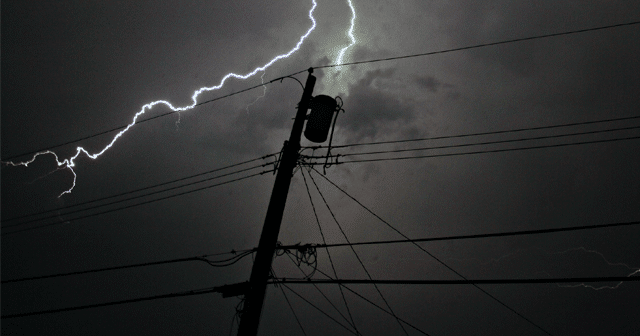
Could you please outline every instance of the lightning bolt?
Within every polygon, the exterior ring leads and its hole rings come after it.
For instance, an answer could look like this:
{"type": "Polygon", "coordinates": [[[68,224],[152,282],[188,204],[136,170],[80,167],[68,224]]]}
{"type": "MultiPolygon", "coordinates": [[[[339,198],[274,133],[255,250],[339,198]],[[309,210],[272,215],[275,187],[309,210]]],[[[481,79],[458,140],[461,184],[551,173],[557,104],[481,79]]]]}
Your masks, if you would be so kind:
{"type": "MultiPolygon", "coordinates": [[[[585,247],[577,247],[558,252],[548,252],[538,248],[532,250],[526,249],[519,249],[513,252],[494,258],[489,259],[489,261],[483,262],[477,258],[466,258],[462,259],[454,258],[447,258],[447,260],[451,260],[459,262],[472,262],[479,266],[486,266],[491,264],[496,265],[508,259],[514,259],[520,256],[523,257],[527,255],[534,256],[533,250],[545,255],[558,255],[565,254],[576,251],[581,251],[585,253],[597,254],[607,265],[611,266],[624,267],[631,271],[633,271],[626,276],[630,277],[640,273],[640,269],[621,262],[616,263],[609,261],[600,251],[586,249],[585,247]]],[[[558,287],[567,288],[574,288],[581,287],[590,288],[594,290],[611,289],[616,289],[624,282],[620,282],[614,286],[603,286],[597,287],[583,283],[571,285],[567,285],[557,284],[558,287]]],[[[551,277],[551,274],[545,271],[540,271],[536,273],[542,273],[551,277]]]]}
{"type": "MultiPolygon", "coordinates": [[[[630,277],[636,274],[640,273],[640,268],[632,267],[624,263],[613,263],[606,259],[606,257],[601,253],[597,251],[593,250],[589,250],[583,247],[578,247],[559,252],[553,253],[554,254],[562,254],[574,251],[583,251],[587,253],[593,253],[599,255],[608,265],[613,266],[620,266],[625,267],[633,271],[626,277],[630,277]]],[[[603,286],[597,287],[583,283],[578,284],[574,285],[564,285],[556,284],[560,287],[567,288],[574,288],[581,287],[590,288],[594,290],[611,289],[616,289],[623,283],[622,281],[614,286],[603,286]]]]}
{"type": "MultiPolygon", "coordinates": [[[[249,107],[253,105],[261,98],[265,97],[266,95],[266,91],[267,89],[265,85],[263,85],[263,93],[262,95],[257,97],[253,102],[249,103],[246,107],[247,114],[249,114],[249,107]]],[[[264,84],[264,76],[266,72],[263,72],[263,73],[260,78],[261,78],[261,83],[264,84]]]]}
{"type": "MultiPolygon", "coordinates": [[[[351,24],[349,29],[347,33],[347,35],[351,41],[351,43],[347,46],[341,49],[336,60],[336,64],[340,64],[343,62],[343,58],[345,53],[347,49],[356,44],[356,40],[354,34],[353,34],[355,26],[356,14],[355,9],[351,0],[347,0],[347,1],[352,13],[351,21],[350,22],[351,24]]],[[[341,70],[342,67],[337,67],[336,70],[341,70]]]]}
{"type": "Polygon", "coordinates": [[[221,89],[228,78],[234,78],[243,80],[253,76],[259,72],[263,72],[273,64],[282,59],[287,58],[298,50],[304,41],[315,28],[316,24],[313,13],[317,5],[316,1],[312,0],[313,4],[308,15],[313,25],[308,30],[299,40],[295,47],[288,52],[277,56],[264,65],[256,68],[252,71],[244,75],[230,73],[224,76],[218,85],[210,87],[203,87],[195,91],[192,96],[192,104],[181,107],[175,107],[170,102],[163,100],[156,101],[143,105],[140,111],[135,114],[131,123],[126,126],[123,130],[116,134],[113,138],[101,151],[92,154],[82,147],[77,147],[75,155],[61,161],[55,152],[48,150],[36,153],[30,160],[23,162],[3,162],[4,164],[14,166],[27,166],[35,161],[38,156],[50,154],[54,156],[57,163],[58,167],[70,169],[74,176],[72,186],[67,190],[62,192],[58,197],[71,192],[74,188],[76,184],[77,176],[73,168],[76,164],[75,160],[82,154],[91,159],[95,160],[113,146],[120,137],[136,124],[138,118],[157,105],[164,105],[168,107],[173,111],[178,113],[193,109],[197,104],[197,99],[202,93],[221,89]]]}
{"type": "MultiPolygon", "coordinates": [[[[339,64],[343,63],[345,54],[348,49],[357,43],[354,33],[356,19],[356,15],[355,8],[351,0],[347,0],[348,5],[350,8],[352,14],[350,22],[350,26],[346,33],[351,43],[344,47],[339,51],[334,64],[339,64]]],[[[341,83],[342,73],[342,66],[339,66],[332,69],[334,73],[331,77],[333,77],[334,84],[331,86],[334,87],[336,83],[341,83]]],[[[340,84],[340,89],[344,90],[345,88],[340,84]]]]}

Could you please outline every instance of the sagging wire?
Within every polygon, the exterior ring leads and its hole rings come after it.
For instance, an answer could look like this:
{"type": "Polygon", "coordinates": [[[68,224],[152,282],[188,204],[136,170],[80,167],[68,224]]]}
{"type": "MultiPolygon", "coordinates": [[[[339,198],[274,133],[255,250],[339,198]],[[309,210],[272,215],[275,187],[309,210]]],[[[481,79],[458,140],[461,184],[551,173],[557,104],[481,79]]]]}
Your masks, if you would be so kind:
{"type": "MultiPolygon", "coordinates": [[[[287,76],[280,77],[272,80],[268,83],[268,84],[272,83],[279,80],[281,84],[285,78],[289,78],[294,80],[298,82],[301,86],[303,90],[303,92],[305,88],[301,81],[291,75],[287,76]]],[[[305,70],[303,71],[307,71],[309,70],[305,70]]]]}
{"type": "Polygon", "coordinates": [[[309,279],[316,273],[318,264],[317,263],[317,252],[315,247],[309,244],[303,245],[295,244],[296,248],[290,249],[278,249],[279,246],[282,246],[281,242],[278,242],[277,245],[276,256],[281,256],[286,254],[299,268],[303,264],[308,266],[312,268],[312,271],[308,274],[303,271],[305,279],[309,279]]]}
{"type": "MultiPolygon", "coordinates": [[[[227,259],[213,261],[203,257],[199,257],[195,259],[201,261],[205,262],[211,266],[216,267],[224,267],[232,265],[236,263],[247,256],[252,255],[256,251],[254,250],[249,250],[227,259]]],[[[233,250],[232,253],[236,253],[233,250]]]]}

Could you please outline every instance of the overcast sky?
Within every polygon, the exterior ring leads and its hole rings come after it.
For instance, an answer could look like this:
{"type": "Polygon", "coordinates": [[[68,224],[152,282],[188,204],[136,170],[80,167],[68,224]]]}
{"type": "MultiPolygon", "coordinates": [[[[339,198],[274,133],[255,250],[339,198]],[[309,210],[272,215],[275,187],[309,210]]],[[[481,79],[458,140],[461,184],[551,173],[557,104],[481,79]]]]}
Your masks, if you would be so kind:
{"type": "MultiPolygon", "coordinates": [[[[76,218],[156,199],[271,169],[272,164],[232,176],[69,215],[69,208],[47,213],[51,218],[26,224],[13,218],[77,204],[175,180],[279,151],[288,137],[302,89],[294,80],[286,79],[231,97],[134,125],[95,161],[81,154],[73,169],[58,169],[53,155],[41,155],[27,167],[2,164],[2,280],[101,268],[249,249],[257,245],[274,179],[270,173],[172,198],[81,219],[76,218]],[[49,224],[55,225],[15,233],[10,232],[49,224]]],[[[163,99],[176,106],[190,106],[195,89],[218,85],[227,73],[246,74],[291,51],[312,26],[310,0],[242,1],[2,1],[2,161],[25,162],[31,152],[128,125],[144,104],[163,99]]],[[[640,24],[415,58],[314,70],[318,80],[314,93],[341,97],[345,104],[334,134],[333,145],[412,139],[518,129],[639,116],[640,97],[640,24]]],[[[640,221],[640,141],[633,139],[560,147],[440,157],[341,164],[328,168],[325,176],[408,237],[421,238],[640,221]]],[[[316,0],[315,27],[294,54],[245,80],[229,78],[221,89],[201,94],[198,102],[216,98],[306,69],[334,63],[345,46],[343,62],[373,60],[636,21],[640,20],[640,3],[632,1],[398,1],[352,1],[356,13],[353,44],[347,34],[353,16],[347,0],[316,0]]],[[[640,269],[640,228],[628,226],[538,235],[421,243],[422,247],[468,279],[626,276],[640,269]]],[[[229,267],[215,268],[198,261],[23,282],[2,284],[2,316],[192,290],[247,281],[252,263],[249,257],[229,267]]],[[[208,294],[2,320],[2,334],[103,335],[229,335],[238,299],[208,294]]],[[[640,329],[639,283],[592,283],[596,288],[550,284],[480,285],[482,289],[552,335],[630,335],[640,329]]],[[[470,285],[380,285],[380,290],[397,315],[430,335],[545,335],[541,330],[470,285]]],[[[461,279],[457,275],[411,244],[354,247],[373,279],[461,279]]],[[[403,238],[315,173],[311,173],[351,243],[403,238]]],[[[635,127],[639,118],[620,121],[463,138],[334,149],[335,154],[453,145],[635,127]]],[[[293,177],[279,239],[284,244],[322,242],[300,169],[293,177]]],[[[341,161],[508,149],[640,136],[638,128],[575,136],[448,149],[343,157],[341,161]]],[[[268,287],[259,335],[296,335],[303,334],[280,288],[268,287]]],[[[361,335],[403,335],[396,320],[350,292],[344,295],[361,335]]],[[[348,331],[284,289],[307,335],[349,335],[348,331]]],[[[348,247],[330,249],[339,278],[362,279],[368,277],[348,247]]],[[[304,169],[327,244],[346,242],[304,169]]],[[[116,131],[54,148],[60,161],[74,156],[78,145],[95,154],[111,142],[116,131]]],[[[344,325],[349,324],[310,284],[289,286],[344,325]]],[[[285,255],[274,258],[274,271],[280,278],[303,276],[285,255]]],[[[318,285],[343,315],[348,315],[337,285],[318,285]]],[[[348,286],[380,306],[386,306],[371,284],[348,286]]],[[[318,269],[333,275],[326,252],[318,249],[318,269]]],[[[139,117],[145,119],[172,111],[160,104],[139,117]]],[[[270,162],[263,159],[224,172],[270,162]]],[[[304,83],[307,73],[295,77],[304,83]]],[[[420,334],[404,325],[410,335],[420,334]]]]}

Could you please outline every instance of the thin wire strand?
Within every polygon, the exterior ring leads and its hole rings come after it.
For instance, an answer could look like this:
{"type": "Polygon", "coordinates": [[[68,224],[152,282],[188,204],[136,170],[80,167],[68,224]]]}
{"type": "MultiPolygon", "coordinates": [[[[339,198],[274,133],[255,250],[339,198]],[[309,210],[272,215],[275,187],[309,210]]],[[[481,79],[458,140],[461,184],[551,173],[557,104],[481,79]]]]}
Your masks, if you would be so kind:
{"type": "MultiPolygon", "coordinates": [[[[383,311],[393,316],[393,313],[388,311],[381,307],[376,304],[362,295],[347,287],[348,286],[341,285],[341,287],[343,287],[349,291],[367,302],[368,302],[383,311]]],[[[406,321],[401,319],[402,322],[406,324],[410,327],[416,330],[425,335],[429,336],[430,334],[427,333],[417,327],[406,321]]]]}
{"type": "MultiPolygon", "coordinates": [[[[318,286],[314,286],[318,291],[327,301],[338,313],[346,322],[350,324],[351,327],[354,327],[346,316],[345,317],[342,313],[324,293],[318,286]]],[[[305,277],[305,278],[309,279],[306,275],[305,273],[300,266],[299,264],[294,261],[290,254],[287,253],[286,255],[305,277]]],[[[360,336],[360,334],[355,327],[354,329],[360,336]]],[[[323,275],[324,273],[319,270],[317,268],[316,271],[320,271],[323,275]]]]}
{"type": "MultiPolygon", "coordinates": [[[[356,199],[319,172],[315,168],[311,167],[315,172],[361,206],[362,207],[404,238],[409,240],[411,239],[372,211],[356,199]]],[[[471,285],[475,287],[489,297],[514,313],[548,335],[552,335],[550,333],[534,322],[512,308],[476,284],[471,285]]],[[[442,261],[434,255],[415,242],[411,242],[417,247],[432,258],[464,280],[468,280],[466,277],[442,261]]]]}
{"type": "Polygon", "coordinates": [[[34,216],[76,207],[89,204],[138,192],[181,181],[193,178],[212,173],[231,168],[274,156],[278,153],[272,153],[261,157],[222,167],[192,175],[169,181],[133,190],[100,198],[66,206],[20,216],[2,220],[3,223],[34,216]]]}
{"type": "MultiPolygon", "coordinates": [[[[117,270],[150,266],[183,262],[192,261],[200,261],[210,263],[210,262],[215,263],[234,262],[241,259],[254,252],[255,248],[250,250],[237,251],[213,254],[183,258],[172,259],[160,261],[140,263],[117,266],[78,271],[38,276],[19,278],[18,279],[2,280],[2,284],[45,279],[59,277],[79,275],[84,274],[101,272],[117,270]],[[216,261],[207,260],[206,258],[214,256],[230,254],[236,254],[237,253],[241,254],[228,259],[216,261]]],[[[229,263],[224,266],[230,265],[229,263]]]]}
{"type": "Polygon", "coordinates": [[[178,189],[194,185],[237,174],[263,167],[274,163],[272,162],[247,168],[224,174],[211,177],[205,179],[163,189],[143,194],[109,202],[85,208],[52,215],[45,217],[30,220],[3,226],[3,229],[13,227],[29,224],[55,218],[59,218],[61,216],[65,216],[81,212],[88,211],[104,207],[129,201],[154,195],[178,189]]]}
{"type": "Polygon", "coordinates": [[[2,315],[1,319],[6,319],[31,316],[55,313],[86,309],[131,303],[145,301],[168,298],[181,297],[186,296],[199,295],[216,292],[220,289],[217,287],[210,287],[212,288],[207,288],[189,291],[181,292],[159,295],[116,301],[94,304],[46,310],[31,312],[14,314],[2,315]]]}
{"type": "MultiPolygon", "coordinates": [[[[301,323],[286,294],[282,286],[277,286],[279,285],[275,284],[276,287],[279,287],[290,309],[293,314],[296,321],[302,331],[303,335],[307,336],[307,335],[301,323]]],[[[271,271],[274,277],[277,278],[277,276],[272,267],[271,271]]]]}
{"type": "MultiPolygon", "coordinates": [[[[523,128],[507,130],[503,130],[484,132],[441,136],[422,138],[387,141],[360,143],[349,144],[334,146],[331,148],[342,148],[360,146],[376,145],[423,141],[436,140],[458,138],[478,136],[513,133],[536,130],[550,129],[575,126],[611,122],[638,119],[640,118],[640,116],[632,116],[630,117],[624,117],[591,121],[569,123],[534,127],[523,128]]],[[[301,148],[309,148],[316,149],[327,148],[327,146],[307,146],[301,148]]]]}
{"type": "Polygon", "coordinates": [[[40,229],[46,227],[63,224],[78,220],[113,212],[143,205],[184,195],[231,183],[268,173],[273,170],[267,170],[262,172],[227,181],[212,185],[191,190],[163,197],[134,204],[91,214],[86,215],[66,220],[59,221],[23,229],[7,232],[2,232],[1,236],[10,235],[31,230],[40,229]]]}
{"type": "MultiPolygon", "coordinates": [[[[578,142],[558,144],[544,145],[526,147],[505,149],[498,149],[477,151],[458,153],[433,154],[429,155],[407,156],[391,158],[361,159],[345,161],[333,163],[334,164],[343,164],[363,162],[394,161],[398,160],[419,159],[426,158],[447,157],[469,155],[493,153],[517,151],[549,148],[553,148],[578,145],[613,142],[618,141],[631,140],[640,138],[640,136],[633,136],[629,137],[618,138],[578,142]]],[[[303,164],[309,166],[324,165],[324,163],[311,162],[303,164]]],[[[342,155],[330,156],[330,157],[337,158],[342,155]]]]}
{"type": "Polygon", "coordinates": [[[381,280],[359,279],[317,279],[313,280],[303,279],[277,279],[271,281],[279,281],[279,283],[298,284],[370,284],[396,285],[400,284],[407,285],[452,285],[497,284],[543,284],[566,283],[584,283],[607,282],[640,282],[640,276],[612,276],[608,277],[582,277],[566,278],[506,279],[478,279],[456,280],[381,280]]]}
{"type": "MultiPolygon", "coordinates": [[[[27,155],[33,154],[44,151],[49,150],[95,137],[116,131],[126,128],[129,125],[123,125],[91,135],[44,148],[23,153],[4,158],[0,161],[7,161],[27,155]]],[[[307,69],[285,76],[279,77],[270,81],[222,96],[199,103],[193,106],[195,107],[203,105],[223,99],[248,91],[273,83],[285,77],[293,76],[301,73],[307,71],[307,69]]],[[[138,121],[136,121],[136,125],[139,124],[176,113],[175,111],[171,111],[138,121]]]]}
{"type": "Polygon", "coordinates": [[[348,331],[355,335],[359,335],[350,329],[346,326],[335,319],[322,310],[312,303],[299,294],[284,283],[279,284],[293,293],[313,307],[329,318],[348,331]]]}
{"type": "MultiPolygon", "coordinates": [[[[350,242],[346,234],[337,220],[333,212],[330,208],[325,198],[321,192],[312,175],[310,174],[308,175],[315,186],[323,201],[341,232],[347,243],[351,243],[350,242]]],[[[403,331],[407,336],[408,333],[387,301],[376,284],[373,284],[376,290],[389,310],[393,315],[403,331]]],[[[366,274],[369,279],[373,279],[359,256],[356,252],[353,246],[350,247],[356,258],[362,267],[366,274]]]]}
{"type": "MultiPolygon", "coordinates": [[[[633,25],[640,24],[640,20],[631,22],[585,29],[569,31],[557,33],[540,35],[522,38],[506,40],[497,42],[480,44],[469,46],[416,54],[377,59],[328,65],[314,67],[316,69],[329,68],[334,67],[386,61],[448,53],[458,51],[467,50],[485,47],[524,41],[581,33],[633,25]]],[[[26,152],[1,159],[7,161],[23,156],[36,153],[44,150],[56,148],[122,129],[128,126],[125,125],[95,134],[38,150],[26,152]]],[[[304,69],[289,75],[279,77],[270,81],[206,101],[194,105],[199,106],[236,95],[274,82],[286,77],[294,76],[301,73],[308,71],[308,69],[304,69]]],[[[175,113],[173,111],[138,121],[136,124],[138,124],[175,113]]]]}
{"type": "MultiPolygon", "coordinates": [[[[498,237],[530,235],[551,233],[572,231],[596,229],[636,225],[640,224],[640,221],[631,221],[629,222],[620,222],[603,224],[579,226],[545,229],[503,232],[467,235],[449,236],[425,238],[396,240],[375,241],[352,243],[318,244],[312,244],[312,246],[319,248],[323,248],[342,247],[352,245],[352,246],[373,245],[388,244],[421,242],[446,241],[472,239],[498,237]]],[[[286,246],[278,246],[277,249],[292,249],[297,247],[295,246],[286,246]]]]}
{"type": "MultiPolygon", "coordinates": [[[[304,169],[300,169],[302,174],[306,189],[313,211],[321,236],[323,242],[326,246],[326,240],[316,211],[315,206],[313,202],[308,184],[305,176],[304,169]]],[[[343,292],[343,291],[340,285],[339,289],[349,316],[352,326],[357,333],[360,334],[356,326],[351,312],[343,292]]],[[[328,249],[325,249],[327,253],[330,264],[334,274],[334,278],[338,278],[337,272],[333,263],[331,255],[328,249]]]]}
{"type": "Polygon", "coordinates": [[[625,127],[601,130],[597,130],[591,131],[570,133],[553,135],[541,136],[525,138],[502,140],[487,141],[481,142],[461,144],[425,147],[380,151],[360,152],[340,154],[341,157],[355,156],[360,155],[370,155],[377,154],[396,153],[413,151],[428,150],[455,148],[474,146],[508,143],[516,142],[537,140],[557,138],[591,134],[595,134],[609,132],[638,129],[640,128],[640,126],[631,126],[629,127],[625,127]]]}
{"type": "MultiPolygon", "coordinates": [[[[393,316],[393,314],[385,309],[381,307],[365,297],[351,289],[342,283],[338,281],[335,282],[340,286],[338,287],[343,287],[349,291],[354,294],[373,305],[384,312],[392,316],[393,316]]],[[[429,334],[408,322],[398,317],[400,321],[406,324],[412,328],[416,330],[425,335],[430,336],[429,334]]],[[[320,270],[317,271],[322,274],[331,280],[334,280],[325,273],[320,270]]]]}
{"type": "Polygon", "coordinates": [[[521,38],[512,39],[495,42],[478,44],[470,46],[455,48],[417,54],[408,55],[376,59],[344,63],[319,66],[315,68],[317,69],[353,65],[386,61],[410,58],[428,56],[453,52],[480,48],[484,47],[493,46],[518,42],[534,40],[560,36],[590,32],[626,26],[630,26],[640,24],[640,21],[634,21],[630,22],[597,27],[577,30],[568,31],[557,33],[539,35],[521,38]]]}

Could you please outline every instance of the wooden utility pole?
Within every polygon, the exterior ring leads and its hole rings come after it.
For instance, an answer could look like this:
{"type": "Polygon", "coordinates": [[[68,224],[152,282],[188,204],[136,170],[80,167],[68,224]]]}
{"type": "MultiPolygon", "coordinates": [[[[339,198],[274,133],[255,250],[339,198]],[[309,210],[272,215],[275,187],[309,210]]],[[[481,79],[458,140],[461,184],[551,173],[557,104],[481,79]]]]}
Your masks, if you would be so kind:
{"type": "Polygon", "coordinates": [[[289,140],[285,143],[268,208],[255,259],[250,278],[249,287],[246,294],[238,331],[238,336],[253,336],[257,334],[268,279],[270,274],[273,256],[274,254],[293,171],[296,166],[300,147],[300,141],[304,123],[314,87],[316,79],[312,74],[314,69],[310,68],[309,73],[301,100],[298,105],[298,109],[289,140]]]}

